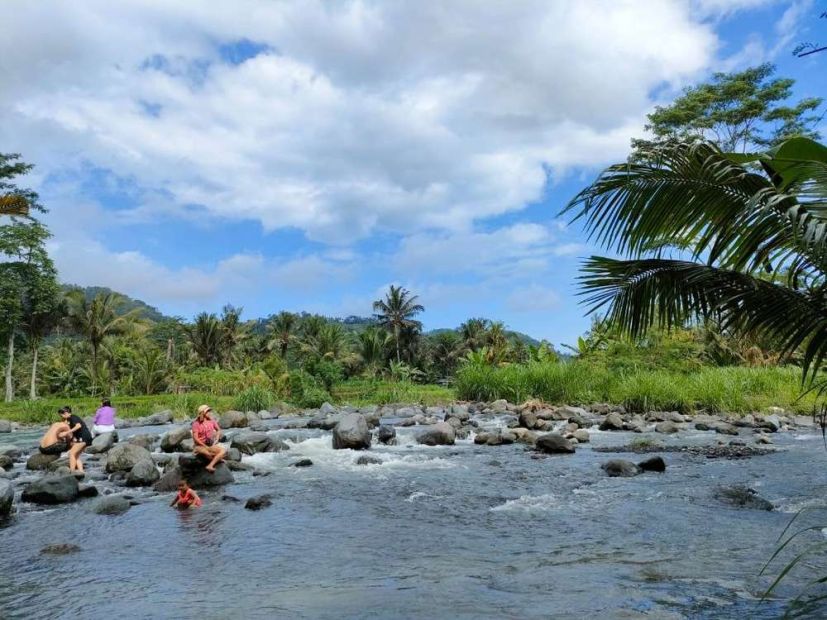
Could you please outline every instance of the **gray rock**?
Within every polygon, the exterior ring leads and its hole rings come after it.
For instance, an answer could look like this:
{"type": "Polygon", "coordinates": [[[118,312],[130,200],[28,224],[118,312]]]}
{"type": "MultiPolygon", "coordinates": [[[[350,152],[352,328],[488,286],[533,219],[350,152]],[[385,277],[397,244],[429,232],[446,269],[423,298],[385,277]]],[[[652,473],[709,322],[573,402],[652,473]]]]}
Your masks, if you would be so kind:
{"type": "Polygon", "coordinates": [[[763,434],[760,434],[755,437],[755,442],[759,444],[768,445],[773,444],[773,443],[772,439],[768,436],[763,434]]]}
{"type": "Polygon", "coordinates": [[[143,425],[149,426],[158,425],[162,425],[172,423],[173,419],[173,415],[172,411],[166,410],[159,412],[155,413],[149,416],[143,421],[143,425]]]}
{"type": "Polygon", "coordinates": [[[694,426],[696,430],[705,431],[709,431],[714,429],[714,424],[702,421],[698,421],[700,422],[696,422],[694,426]]]}
{"type": "Polygon", "coordinates": [[[578,429],[573,432],[574,438],[580,443],[588,443],[590,440],[590,435],[588,431],[584,429],[578,429]]]}
{"type": "Polygon", "coordinates": [[[443,421],[430,426],[426,429],[417,435],[416,440],[419,444],[431,446],[442,445],[454,445],[456,436],[454,428],[450,425],[443,421]]]}
{"type": "Polygon", "coordinates": [[[14,464],[14,460],[10,456],[6,455],[0,455],[0,470],[11,470],[14,464]]]}
{"type": "Polygon", "coordinates": [[[352,413],[344,415],[336,426],[333,431],[332,445],[334,449],[354,449],[356,450],[367,449],[371,446],[371,435],[365,418],[361,414],[352,413]]]}
{"type": "Polygon", "coordinates": [[[313,465],[313,464],[312,460],[308,458],[304,458],[292,464],[293,467],[308,467],[313,465]]]}
{"type": "Polygon", "coordinates": [[[226,457],[225,457],[227,461],[238,462],[242,461],[242,455],[241,451],[236,448],[230,447],[227,451],[226,457]]]}
{"type": "Polygon", "coordinates": [[[776,432],[780,430],[782,425],[778,415],[772,414],[765,417],[757,421],[757,426],[766,430],[770,432],[776,432]]]}
{"type": "Polygon", "coordinates": [[[395,410],[395,417],[401,418],[405,418],[412,417],[418,414],[422,414],[421,410],[416,409],[412,407],[403,407],[395,410]]]}
{"type": "Polygon", "coordinates": [[[8,456],[13,459],[20,458],[24,453],[22,449],[13,445],[5,444],[0,446],[0,455],[8,456]]]}
{"type": "Polygon", "coordinates": [[[623,430],[624,425],[621,416],[617,413],[613,412],[608,414],[600,424],[599,429],[605,431],[623,430]]]}
{"type": "Polygon", "coordinates": [[[160,473],[152,460],[147,461],[140,461],[136,463],[126,476],[126,485],[131,487],[140,486],[150,486],[160,479],[160,473]]]}
{"type": "Polygon", "coordinates": [[[575,453],[575,448],[571,442],[558,433],[547,433],[536,438],[535,449],[541,452],[552,454],[558,454],[575,453]]]}
{"type": "Polygon", "coordinates": [[[81,548],[77,545],[68,543],[60,543],[56,544],[49,544],[40,549],[40,554],[49,555],[65,555],[80,552],[81,548]]]}
{"type": "Polygon", "coordinates": [[[334,406],[327,402],[324,402],[319,409],[319,412],[325,415],[325,416],[338,413],[338,410],[334,406]]]}
{"type": "Polygon", "coordinates": [[[609,477],[632,477],[640,474],[642,470],[639,466],[629,461],[621,459],[612,459],[601,465],[601,469],[603,469],[609,477]]]}
{"type": "Polygon", "coordinates": [[[78,480],[71,474],[70,475],[54,476],[47,476],[26,486],[21,497],[22,501],[32,503],[51,505],[71,502],[77,499],[79,493],[78,480]]]}
{"type": "Polygon", "coordinates": [[[243,428],[249,425],[247,414],[239,411],[231,410],[222,414],[219,419],[219,424],[222,429],[237,428],[243,428]]]}
{"type": "Polygon", "coordinates": [[[655,427],[655,431],[659,433],[668,434],[675,433],[679,430],[677,426],[674,422],[670,421],[665,421],[663,422],[659,422],[655,427]]]}
{"type": "Polygon", "coordinates": [[[191,439],[191,429],[188,425],[184,427],[172,430],[164,434],[161,438],[160,448],[164,452],[171,453],[179,450],[182,442],[187,439],[191,439]]]}
{"type": "Polygon", "coordinates": [[[132,470],[135,465],[142,461],[148,462],[154,467],[151,454],[146,448],[128,443],[120,443],[110,449],[107,455],[106,470],[108,473],[119,472],[119,471],[126,472],[132,470]]]}
{"type": "Polygon", "coordinates": [[[714,493],[714,497],[723,502],[736,507],[750,509],[771,511],[775,508],[772,503],[758,495],[756,491],[745,486],[736,485],[725,487],[719,487],[714,493]]]}
{"type": "Polygon", "coordinates": [[[508,409],[508,402],[504,399],[499,399],[494,401],[490,404],[490,408],[492,412],[497,413],[505,413],[508,409]]]}
{"type": "Polygon", "coordinates": [[[117,432],[107,432],[99,435],[93,438],[92,444],[86,448],[86,452],[93,454],[98,454],[108,452],[115,444],[117,440],[117,432]]]}
{"type": "Polygon", "coordinates": [[[177,464],[168,468],[154,486],[154,490],[161,492],[171,492],[177,490],[177,486],[181,479],[186,479],[190,486],[196,489],[202,489],[234,483],[234,477],[225,463],[218,464],[214,473],[207,472],[204,466],[208,463],[202,458],[191,454],[182,454],[177,464]]]}
{"type": "Polygon", "coordinates": [[[14,493],[12,485],[9,481],[0,478],[0,519],[6,518],[11,513],[14,497],[14,493]]]}
{"type": "Polygon", "coordinates": [[[470,414],[468,410],[467,406],[458,404],[452,404],[449,410],[449,416],[455,417],[459,419],[463,422],[467,422],[470,418],[470,414]]]}
{"type": "Polygon", "coordinates": [[[527,408],[520,412],[519,417],[519,425],[527,429],[533,429],[537,428],[538,417],[536,411],[527,408]]]}
{"type": "Polygon", "coordinates": [[[40,471],[48,469],[49,465],[60,458],[58,455],[47,455],[43,454],[38,451],[31,455],[27,461],[26,466],[27,470],[40,471]]]}
{"type": "Polygon", "coordinates": [[[158,440],[159,436],[155,434],[139,434],[133,436],[128,439],[128,443],[135,445],[140,446],[148,450],[150,450],[157,440],[158,440]]]}
{"type": "Polygon", "coordinates": [[[113,516],[122,514],[128,511],[131,506],[130,502],[122,495],[111,495],[100,498],[92,507],[91,511],[96,514],[113,516]]]}
{"type": "Polygon", "coordinates": [[[356,459],[355,464],[358,465],[368,465],[381,464],[384,462],[380,459],[372,456],[365,455],[361,455],[356,459]]]}
{"type": "Polygon", "coordinates": [[[253,431],[238,433],[232,439],[231,447],[236,449],[243,454],[252,455],[261,452],[276,452],[284,450],[289,450],[289,446],[284,442],[265,433],[253,431]]]}
{"type": "Polygon", "coordinates": [[[638,466],[642,471],[663,472],[666,470],[666,464],[663,458],[659,456],[655,456],[639,463],[638,466]]]}
{"type": "Polygon", "coordinates": [[[380,425],[376,433],[376,438],[380,443],[388,445],[392,445],[396,443],[396,431],[394,427],[385,425],[380,425]]]}
{"type": "Polygon", "coordinates": [[[0,433],[11,433],[12,429],[12,425],[10,421],[6,420],[0,420],[0,433]]]}
{"type": "Polygon", "coordinates": [[[721,422],[714,425],[714,429],[716,433],[720,434],[733,435],[738,435],[739,433],[738,428],[731,424],[725,422],[721,422]]]}
{"type": "Polygon", "coordinates": [[[270,495],[265,494],[258,496],[252,497],[247,499],[245,503],[245,509],[256,511],[268,507],[272,505],[272,500],[270,495]]]}
{"type": "MultiPolygon", "coordinates": [[[[78,485],[78,498],[88,498],[97,497],[99,494],[98,488],[93,485],[88,484],[84,485],[78,485]]],[[[75,474],[76,479],[78,474],[75,474]]]]}

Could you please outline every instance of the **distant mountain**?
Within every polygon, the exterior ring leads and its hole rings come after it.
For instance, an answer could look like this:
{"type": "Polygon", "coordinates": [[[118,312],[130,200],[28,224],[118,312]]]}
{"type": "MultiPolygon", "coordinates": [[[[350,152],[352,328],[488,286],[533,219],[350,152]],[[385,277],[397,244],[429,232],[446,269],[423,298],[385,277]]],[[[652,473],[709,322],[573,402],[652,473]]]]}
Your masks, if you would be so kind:
{"type": "Polygon", "coordinates": [[[147,319],[157,323],[172,317],[168,317],[155,308],[140,300],[135,299],[106,287],[83,287],[65,284],[61,286],[64,291],[75,290],[79,290],[83,291],[86,300],[89,301],[99,294],[115,293],[124,300],[119,309],[120,313],[124,314],[135,309],[139,309],[141,318],[147,319]]]}

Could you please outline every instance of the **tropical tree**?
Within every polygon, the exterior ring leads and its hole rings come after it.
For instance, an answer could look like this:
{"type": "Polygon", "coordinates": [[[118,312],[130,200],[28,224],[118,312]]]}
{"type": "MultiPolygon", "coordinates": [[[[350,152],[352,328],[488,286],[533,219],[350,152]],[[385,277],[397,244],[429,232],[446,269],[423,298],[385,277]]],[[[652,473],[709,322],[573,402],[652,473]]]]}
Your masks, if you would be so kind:
{"type": "Polygon", "coordinates": [[[267,349],[270,350],[278,349],[281,358],[285,359],[290,345],[295,339],[295,332],[297,328],[299,320],[297,315],[286,311],[283,311],[271,319],[267,326],[267,349]]]}
{"type": "Polygon", "coordinates": [[[37,398],[37,380],[39,352],[43,339],[59,324],[66,314],[66,306],[65,301],[60,294],[56,271],[50,259],[46,257],[38,268],[30,270],[27,286],[28,290],[24,297],[22,310],[22,329],[25,334],[30,352],[32,356],[29,397],[33,400],[37,398]]]}
{"type": "Polygon", "coordinates": [[[221,361],[230,366],[238,360],[238,354],[241,346],[249,336],[248,327],[241,322],[241,316],[243,309],[227,304],[222,310],[222,314],[220,320],[220,327],[221,347],[219,351],[219,357],[221,361]]]}
{"type": "Polygon", "coordinates": [[[424,307],[417,302],[418,296],[411,296],[410,292],[403,288],[391,285],[384,299],[378,300],[373,303],[375,315],[380,325],[393,333],[396,350],[397,363],[401,363],[401,333],[403,329],[412,329],[417,330],[421,329],[421,323],[412,318],[424,311],[424,307]]]}
{"type": "Polygon", "coordinates": [[[592,311],[605,310],[611,324],[636,337],[655,325],[664,327],[684,325],[688,320],[718,320],[725,329],[774,337],[784,355],[800,348],[803,352],[804,379],[813,379],[827,351],[827,148],[807,138],[794,138],[763,154],[731,156],[709,143],[672,143],[656,146],[643,160],[611,166],[569,203],[566,213],[583,222],[590,238],[626,259],[592,256],[583,264],[582,287],[592,311]]]}
{"type": "Polygon", "coordinates": [[[222,326],[221,322],[214,313],[201,312],[196,316],[192,325],[187,326],[186,332],[201,366],[214,366],[220,362],[222,353],[222,347],[224,342],[222,326]]]}
{"type": "Polygon", "coordinates": [[[469,351],[475,351],[485,345],[488,330],[490,323],[487,319],[481,318],[471,318],[460,325],[459,330],[465,349],[469,351]]]}
{"type": "Polygon", "coordinates": [[[454,331],[441,331],[429,337],[429,350],[431,365],[438,378],[442,379],[446,378],[453,373],[456,367],[462,351],[463,345],[462,339],[458,333],[454,331]]]}
{"type": "Polygon", "coordinates": [[[363,371],[368,375],[375,377],[383,366],[385,361],[388,348],[392,338],[386,332],[375,327],[369,327],[357,335],[357,351],[363,371]]]}

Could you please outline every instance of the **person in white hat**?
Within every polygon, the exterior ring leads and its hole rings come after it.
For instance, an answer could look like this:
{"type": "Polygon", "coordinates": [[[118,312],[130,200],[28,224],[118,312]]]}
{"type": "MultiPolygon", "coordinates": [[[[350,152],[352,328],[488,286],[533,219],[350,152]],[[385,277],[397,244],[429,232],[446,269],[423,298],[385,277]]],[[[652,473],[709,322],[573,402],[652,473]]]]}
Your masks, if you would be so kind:
{"type": "Polygon", "coordinates": [[[217,464],[225,458],[227,450],[218,443],[220,436],[220,428],[217,422],[209,415],[212,410],[207,404],[198,407],[196,419],[192,422],[192,436],[194,443],[194,453],[211,459],[205,469],[210,472],[214,472],[217,464]]]}

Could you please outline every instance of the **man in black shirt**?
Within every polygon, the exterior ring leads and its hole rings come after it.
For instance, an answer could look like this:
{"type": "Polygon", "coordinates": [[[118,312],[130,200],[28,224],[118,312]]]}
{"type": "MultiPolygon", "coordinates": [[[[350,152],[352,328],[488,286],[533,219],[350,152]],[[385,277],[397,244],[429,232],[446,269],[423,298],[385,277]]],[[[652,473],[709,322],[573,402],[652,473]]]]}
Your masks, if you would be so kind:
{"type": "Polygon", "coordinates": [[[80,455],[92,442],[92,436],[86,424],[81,417],[73,414],[71,407],[65,406],[59,412],[61,416],[68,424],[72,433],[72,444],[69,450],[69,467],[71,471],[76,471],[83,472],[84,470],[80,455]]]}

